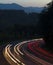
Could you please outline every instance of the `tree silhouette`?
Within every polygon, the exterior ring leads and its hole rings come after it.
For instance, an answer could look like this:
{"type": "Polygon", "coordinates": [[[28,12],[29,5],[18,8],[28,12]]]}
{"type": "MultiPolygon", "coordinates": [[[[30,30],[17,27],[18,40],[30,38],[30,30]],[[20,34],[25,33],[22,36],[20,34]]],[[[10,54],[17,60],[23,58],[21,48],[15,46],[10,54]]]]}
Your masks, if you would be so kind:
{"type": "Polygon", "coordinates": [[[44,8],[44,9],[41,14],[42,14],[40,20],[41,24],[40,22],[41,27],[41,31],[43,35],[43,40],[44,38],[46,45],[45,43],[45,48],[48,50],[53,51],[53,5],[53,0],[52,1],[51,3],[50,1],[49,5],[48,3],[46,8],[44,8]]]}

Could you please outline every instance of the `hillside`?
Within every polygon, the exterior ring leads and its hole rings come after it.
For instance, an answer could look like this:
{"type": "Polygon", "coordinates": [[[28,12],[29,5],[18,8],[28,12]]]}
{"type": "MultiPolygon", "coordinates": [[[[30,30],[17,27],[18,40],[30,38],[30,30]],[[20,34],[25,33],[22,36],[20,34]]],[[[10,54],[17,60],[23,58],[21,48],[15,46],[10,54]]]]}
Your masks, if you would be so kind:
{"type": "Polygon", "coordinates": [[[0,4],[0,9],[5,10],[23,10],[28,13],[30,13],[34,12],[39,13],[43,10],[43,7],[24,7],[20,5],[13,3],[11,4],[0,4]]]}

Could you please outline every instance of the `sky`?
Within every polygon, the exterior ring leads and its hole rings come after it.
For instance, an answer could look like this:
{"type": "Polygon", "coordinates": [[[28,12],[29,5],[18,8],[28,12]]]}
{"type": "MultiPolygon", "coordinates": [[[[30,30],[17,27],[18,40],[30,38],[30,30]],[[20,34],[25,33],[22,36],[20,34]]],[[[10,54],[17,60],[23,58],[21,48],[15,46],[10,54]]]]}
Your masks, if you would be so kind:
{"type": "Polygon", "coordinates": [[[43,7],[44,6],[52,0],[0,0],[0,3],[6,3],[4,4],[9,3],[16,3],[21,5],[25,7],[31,6],[34,7],[38,7],[36,6],[41,7],[43,7]]]}

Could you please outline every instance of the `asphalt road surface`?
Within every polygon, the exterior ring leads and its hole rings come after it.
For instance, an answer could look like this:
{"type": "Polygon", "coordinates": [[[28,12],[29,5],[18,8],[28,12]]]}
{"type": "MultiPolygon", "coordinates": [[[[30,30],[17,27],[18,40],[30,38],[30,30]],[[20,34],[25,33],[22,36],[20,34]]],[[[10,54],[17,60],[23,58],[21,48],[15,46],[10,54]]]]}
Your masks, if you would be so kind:
{"type": "MultiPolygon", "coordinates": [[[[41,41],[44,39],[34,39],[32,40],[25,41],[12,45],[14,44],[8,44],[5,48],[3,53],[5,58],[10,65],[53,65],[53,63],[51,63],[47,61],[42,58],[42,59],[38,56],[34,55],[34,52],[33,54],[31,50],[31,53],[29,49],[28,51],[28,44],[33,42],[37,43],[35,42],[40,40],[41,41]]],[[[37,54],[37,52],[39,51],[35,50],[37,54]]],[[[40,55],[39,52],[38,55],[40,55]]],[[[53,61],[53,56],[52,59],[53,61]]],[[[31,49],[32,49],[32,48],[31,47],[31,49]]]]}

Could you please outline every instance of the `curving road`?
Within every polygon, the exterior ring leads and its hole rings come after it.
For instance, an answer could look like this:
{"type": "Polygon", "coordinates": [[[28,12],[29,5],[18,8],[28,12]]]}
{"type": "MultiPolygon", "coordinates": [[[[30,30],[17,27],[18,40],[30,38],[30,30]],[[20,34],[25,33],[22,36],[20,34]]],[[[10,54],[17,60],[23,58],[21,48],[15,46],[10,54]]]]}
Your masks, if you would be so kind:
{"type": "MultiPolygon", "coordinates": [[[[53,65],[53,63],[47,62],[46,60],[42,59],[39,57],[35,55],[34,55],[33,51],[29,50],[28,47],[29,42],[31,45],[32,42],[43,41],[42,37],[41,39],[35,39],[21,42],[16,44],[17,45],[8,44],[5,48],[4,52],[4,56],[8,62],[12,65],[53,65]]],[[[37,50],[36,54],[38,52],[37,50]]],[[[32,49],[31,46],[30,48],[32,49]]],[[[53,58],[52,59],[53,61],[53,58]]]]}

